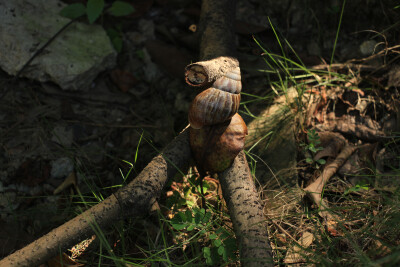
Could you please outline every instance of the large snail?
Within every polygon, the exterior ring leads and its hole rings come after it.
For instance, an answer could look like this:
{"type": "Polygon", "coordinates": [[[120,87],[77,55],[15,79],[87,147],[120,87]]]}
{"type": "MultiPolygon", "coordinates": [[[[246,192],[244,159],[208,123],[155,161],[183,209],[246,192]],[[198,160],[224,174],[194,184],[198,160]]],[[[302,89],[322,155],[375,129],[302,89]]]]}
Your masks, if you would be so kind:
{"type": "MultiPolygon", "coordinates": [[[[240,93],[242,88],[240,70],[238,66],[228,71],[222,76],[216,79],[209,88],[197,95],[191,104],[189,111],[190,135],[190,142],[193,153],[198,166],[203,172],[221,172],[230,166],[237,155],[244,147],[244,141],[247,134],[247,128],[241,116],[237,113],[240,102],[240,93]]],[[[197,70],[197,72],[189,73],[191,79],[203,85],[206,83],[206,73],[197,70]]]]}
{"type": "Polygon", "coordinates": [[[226,121],[233,117],[233,115],[237,113],[240,102],[240,93],[242,88],[240,71],[239,67],[237,67],[215,81],[211,87],[197,95],[191,104],[189,111],[189,122],[191,126],[196,129],[200,129],[204,126],[218,124],[226,121]]]}

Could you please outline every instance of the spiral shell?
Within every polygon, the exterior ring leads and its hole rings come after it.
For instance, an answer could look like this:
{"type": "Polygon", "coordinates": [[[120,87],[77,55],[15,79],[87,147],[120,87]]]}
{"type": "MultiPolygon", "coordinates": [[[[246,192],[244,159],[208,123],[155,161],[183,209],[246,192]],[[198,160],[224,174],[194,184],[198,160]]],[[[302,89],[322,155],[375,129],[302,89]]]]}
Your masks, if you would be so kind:
{"type": "Polygon", "coordinates": [[[189,111],[189,122],[191,126],[195,129],[199,129],[206,125],[210,125],[217,124],[221,123],[230,119],[238,110],[240,102],[240,94],[234,94],[216,89],[212,87],[207,89],[196,96],[191,105],[189,111]]]}
{"type": "Polygon", "coordinates": [[[212,87],[221,90],[235,94],[239,94],[240,93],[242,88],[241,79],[240,68],[238,67],[225,74],[226,75],[220,78],[215,81],[212,87]]]}
{"type": "Polygon", "coordinates": [[[189,124],[195,129],[199,129],[206,125],[218,124],[228,120],[238,111],[240,100],[240,92],[242,88],[241,82],[240,69],[237,67],[220,78],[213,83],[212,87],[205,90],[195,97],[189,109],[189,124]]]}
{"type": "Polygon", "coordinates": [[[248,133],[246,125],[240,115],[237,112],[231,119],[231,121],[214,126],[214,131],[211,137],[210,135],[210,127],[205,127],[201,129],[196,129],[190,128],[189,132],[190,136],[190,143],[193,155],[200,169],[205,172],[209,172],[213,173],[217,172],[221,172],[230,166],[237,155],[243,148],[245,143],[245,138],[248,133]]]}

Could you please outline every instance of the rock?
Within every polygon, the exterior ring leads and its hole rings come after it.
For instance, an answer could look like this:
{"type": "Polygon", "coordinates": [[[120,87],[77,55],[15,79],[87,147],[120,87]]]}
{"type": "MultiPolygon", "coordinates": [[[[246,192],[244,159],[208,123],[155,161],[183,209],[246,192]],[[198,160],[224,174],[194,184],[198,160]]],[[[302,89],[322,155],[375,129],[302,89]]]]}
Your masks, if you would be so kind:
{"type": "Polygon", "coordinates": [[[372,55],[375,51],[377,44],[377,42],[373,40],[366,40],[368,41],[364,41],[360,46],[360,52],[361,52],[363,56],[368,56],[372,55]]]}
{"type": "Polygon", "coordinates": [[[67,128],[67,126],[60,125],[56,125],[53,130],[53,134],[51,140],[61,145],[66,147],[70,147],[72,145],[73,139],[73,132],[71,128],[67,128]]]}
{"type": "MultiPolygon", "coordinates": [[[[65,30],[47,47],[40,53],[20,75],[25,77],[43,82],[51,81],[57,83],[62,89],[79,90],[88,90],[92,81],[102,71],[115,66],[117,54],[103,28],[98,25],[90,25],[78,22],[74,22],[65,30]]],[[[31,0],[18,0],[12,1],[0,0],[0,46],[0,67],[11,75],[16,75],[35,52],[39,49],[65,25],[71,20],[61,17],[58,13],[66,5],[59,1],[31,0]]]]}
{"type": "Polygon", "coordinates": [[[51,177],[56,179],[66,177],[73,171],[74,167],[73,163],[71,159],[67,157],[61,157],[63,158],[59,158],[51,162],[51,177]]]}

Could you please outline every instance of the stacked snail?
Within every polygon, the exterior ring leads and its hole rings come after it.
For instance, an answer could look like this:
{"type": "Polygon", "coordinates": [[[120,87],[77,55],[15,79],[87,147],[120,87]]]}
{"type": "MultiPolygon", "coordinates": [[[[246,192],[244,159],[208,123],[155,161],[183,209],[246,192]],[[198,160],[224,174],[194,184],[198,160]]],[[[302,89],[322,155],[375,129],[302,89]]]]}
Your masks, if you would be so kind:
{"type": "Polygon", "coordinates": [[[237,113],[240,102],[240,94],[242,87],[241,81],[240,68],[235,63],[233,67],[228,66],[227,70],[222,74],[212,78],[207,67],[208,60],[194,64],[188,66],[185,73],[186,81],[189,85],[205,87],[206,89],[196,96],[191,104],[188,115],[190,126],[190,145],[198,168],[202,173],[211,172],[209,173],[221,172],[230,166],[237,155],[244,147],[245,136],[247,135],[247,128],[241,116],[237,113]]]}

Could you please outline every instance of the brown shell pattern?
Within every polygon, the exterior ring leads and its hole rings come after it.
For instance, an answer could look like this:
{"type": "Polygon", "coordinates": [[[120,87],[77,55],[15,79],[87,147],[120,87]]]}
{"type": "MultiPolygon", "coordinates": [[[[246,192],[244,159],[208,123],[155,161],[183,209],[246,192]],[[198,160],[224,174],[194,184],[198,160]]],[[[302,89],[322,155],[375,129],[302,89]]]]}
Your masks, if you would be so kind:
{"type": "Polygon", "coordinates": [[[199,129],[206,125],[211,125],[221,123],[225,121],[230,119],[238,110],[240,103],[240,94],[235,94],[224,91],[212,87],[205,90],[196,96],[191,105],[189,111],[189,122],[191,126],[195,129],[199,129]]]}
{"type": "Polygon", "coordinates": [[[238,67],[227,73],[222,77],[218,79],[214,82],[212,87],[228,92],[236,94],[240,93],[242,88],[241,79],[240,68],[238,67]]]}

